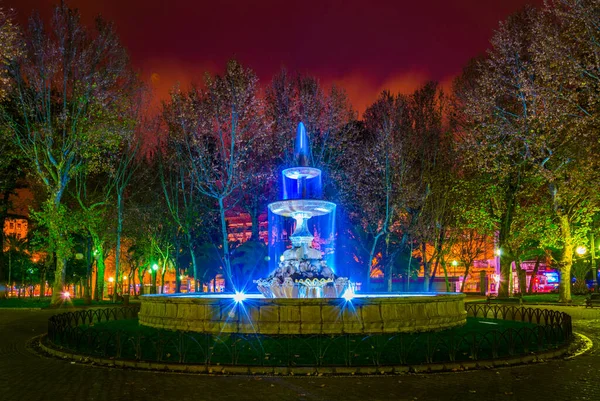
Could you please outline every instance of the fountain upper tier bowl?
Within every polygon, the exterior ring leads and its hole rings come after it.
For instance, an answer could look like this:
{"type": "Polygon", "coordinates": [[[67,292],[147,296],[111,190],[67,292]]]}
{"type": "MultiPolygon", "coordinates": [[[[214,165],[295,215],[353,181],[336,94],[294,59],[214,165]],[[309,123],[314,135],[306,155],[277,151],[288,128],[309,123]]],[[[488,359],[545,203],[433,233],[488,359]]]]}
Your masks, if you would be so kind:
{"type": "Polygon", "coordinates": [[[175,295],[146,295],[142,297],[139,318],[140,324],[165,329],[211,333],[215,334],[226,333],[279,335],[304,334],[370,334],[437,330],[462,325],[467,321],[464,303],[465,294],[456,293],[401,293],[397,294],[355,294],[351,297],[339,298],[265,298],[261,295],[208,294],[204,295],[181,294],[175,295]]]}
{"type": "Polygon", "coordinates": [[[284,200],[271,203],[268,207],[272,213],[286,217],[294,217],[301,213],[306,218],[325,215],[333,212],[336,208],[335,203],[320,200],[300,199],[296,199],[294,200],[284,200]]]}

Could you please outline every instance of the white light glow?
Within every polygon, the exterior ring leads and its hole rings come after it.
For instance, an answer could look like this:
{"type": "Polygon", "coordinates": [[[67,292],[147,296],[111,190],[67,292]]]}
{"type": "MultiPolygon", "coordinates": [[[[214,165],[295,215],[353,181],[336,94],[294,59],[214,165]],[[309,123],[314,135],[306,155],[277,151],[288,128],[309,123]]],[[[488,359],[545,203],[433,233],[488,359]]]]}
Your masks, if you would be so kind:
{"type": "Polygon", "coordinates": [[[242,292],[236,291],[236,292],[233,297],[234,301],[237,303],[243,302],[246,298],[246,294],[242,292]]]}
{"type": "Polygon", "coordinates": [[[347,302],[351,301],[354,297],[355,296],[354,292],[350,289],[347,289],[343,295],[342,296],[347,302]]]}
{"type": "Polygon", "coordinates": [[[580,246],[576,248],[576,253],[579,255],[584,255],[587,251],[587,250],[585,246],[580,246]]]}
{"type": "Polygon", "coordinates": [[[63,292],[63,298],[70,298],[70,292],[66,291],[67,292],[63,292]]]}

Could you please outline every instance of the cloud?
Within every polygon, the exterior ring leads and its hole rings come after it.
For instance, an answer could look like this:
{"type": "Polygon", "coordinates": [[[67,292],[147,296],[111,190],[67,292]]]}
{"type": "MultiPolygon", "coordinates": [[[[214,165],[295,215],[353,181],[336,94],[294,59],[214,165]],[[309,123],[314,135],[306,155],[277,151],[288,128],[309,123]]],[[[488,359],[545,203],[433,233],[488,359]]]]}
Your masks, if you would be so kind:
{"type": "MultiPolygon", "coordinates": [[[[409,94],[413,92],[429,80],[432,79],[428,73],[423,71],[411,71],[403,72],[391,75],[383,79],[378,79],[367,71],[353,72],[338,78],[331,79],[330,82],[337,85],[346,90],[354,109],[358,111],[360,115],[375,101],[384,90],[388,90],[393,93],[409,94]]],[[[327,80],[321,80],[327,85],[327,80]]]]}

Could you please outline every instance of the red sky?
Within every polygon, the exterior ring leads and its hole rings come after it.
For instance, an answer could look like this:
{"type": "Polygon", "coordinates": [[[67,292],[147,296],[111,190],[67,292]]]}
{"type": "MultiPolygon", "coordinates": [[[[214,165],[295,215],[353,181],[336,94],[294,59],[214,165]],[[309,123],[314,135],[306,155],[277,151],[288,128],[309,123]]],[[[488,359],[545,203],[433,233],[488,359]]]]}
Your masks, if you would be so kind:
{"type": "MultiPolygon", "coordinates": [[[[346,89],[355,108],[361,112],[385,89],[407,93],[429,79],[437,80],[447,87],[469,59],[485,51],[497,23],[527,4],[540,5],[543,0],[366,0],[323,0],[319,1],[269,0],[258,1],[246,0],[70,0],[69,5],[80,9],[85,21],[91,21],[97,13],[115,22],[123,42],[129,50],[134,64],[147,80],[153,75],[157,95],[164,97],[175,83],[201,82],[203,73],[221,71],[228,59],[234,57],[253,69],[265,85],[280,68],[316,75],[325,86],[336,83],[346,89]]],[[[4,7],[15,9],[22,23],[34,9],[47,16],[57,0],[3,0],[4,7]]]]}

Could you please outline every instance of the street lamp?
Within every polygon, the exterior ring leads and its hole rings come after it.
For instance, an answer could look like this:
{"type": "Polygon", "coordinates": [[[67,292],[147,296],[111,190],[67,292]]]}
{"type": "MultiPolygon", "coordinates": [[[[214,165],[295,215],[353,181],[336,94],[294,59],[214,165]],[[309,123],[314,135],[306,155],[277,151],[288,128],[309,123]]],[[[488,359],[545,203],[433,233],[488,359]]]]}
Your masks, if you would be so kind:
{"type": "Polygon", "coordinates": [[[151,292],[155,295],[157,290],[156,285],[156,275],[158,268],[158,266],[155,262],[152,266],[152,270],[151,271],[152,275],[151,280],[152,280],[151,285],[151,292]]]}

